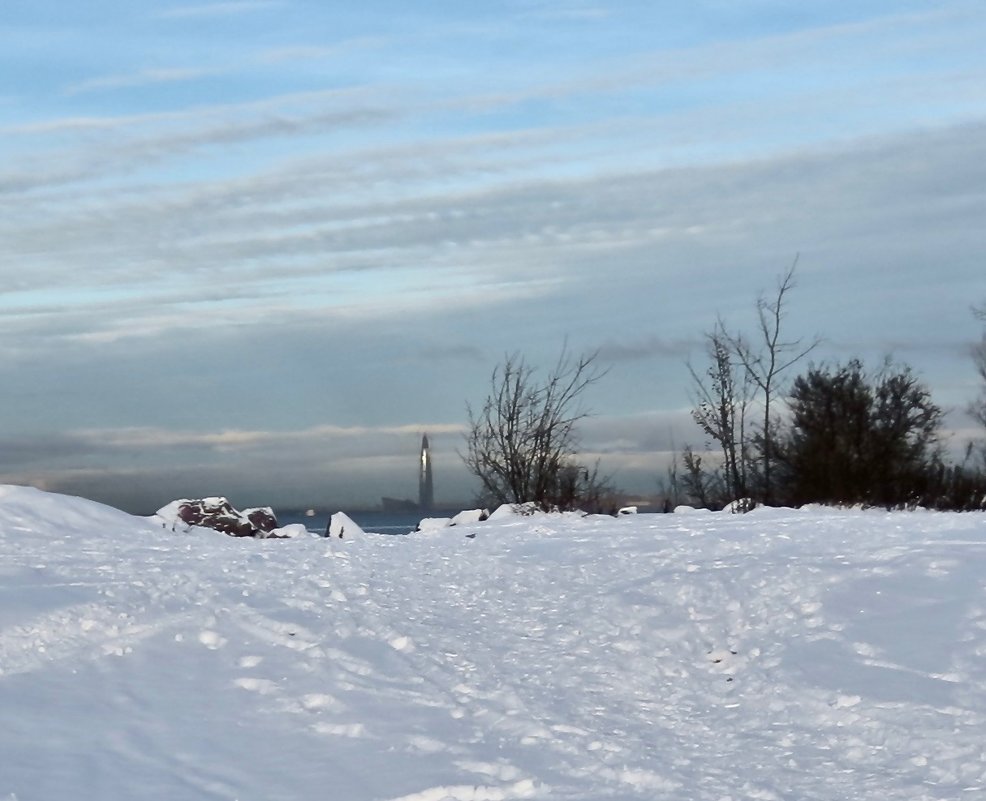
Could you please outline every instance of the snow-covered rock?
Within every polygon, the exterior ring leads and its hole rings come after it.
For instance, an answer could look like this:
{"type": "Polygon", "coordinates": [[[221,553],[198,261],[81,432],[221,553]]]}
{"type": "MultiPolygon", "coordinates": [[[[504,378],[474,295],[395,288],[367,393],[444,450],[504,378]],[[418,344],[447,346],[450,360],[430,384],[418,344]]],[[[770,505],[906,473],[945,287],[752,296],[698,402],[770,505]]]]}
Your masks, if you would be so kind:
{"type": "Polygon", "coordinates": [[[304,524],[298,523],[281,526],[276,528],[270,532],[270,538],[290,539],[292,538],[313,536],[304,524]]]}
{"type": "Polygon", "coordinates": [[[473,509],[461,511],[452,517],[449,526],[469,525],[485,521],[490,517],[489,511],[485,509],[473,509]]]}
{"type": "Polygon", "coordinates": [[[254,537],[263,538],[280,536],[274,533],[278,526],[273,510],[269,507],[256,508],[240,511],[234,508],[225,497],[215,496],[198,499],[182,499],[171,502],[156,513],[156,518],[173,528],[177,526],[206,528],[237,537],[254,537]]]}
{"type": "Polygon", "coordinates": [[[415,535],[433,535],[446,532],[450,529],[458,529],[457,533],[461,532],[462,527],[468,527],[487,520],[490,516],[488,511],[484,509],[463,510],[452,517],[440,517],[424,518],[416,525],[415,535]]]}
{"type": "Polygon", "coordinates": [[[278,528],[278,522],[272,507],[266,507],[250,508],[242,510],[241,514],[256,528],[260,531],[266,533],[271,533],[278,528]]]}
{"type": "Polygon", "coordinates": [[[677,515],[711,514],[710,510],[703,508],[698,508],[688,505],[681,504],[675,507],[673,511],[677,515]]]}
{"type": "Polygon", "coordinates": [[[329,538],[351,541],[365,538],[365,533],[361,527],[347,515],[340,511],[331,515],[331,517],[327,527],[325,536],[329,538]]]}
{"type": "Polygon", "coordinates": [[[433,517],[429,518],[424,518],[420,520],[415,529],[415,534],[431,534],[447,528],[451,525],[452,518],[446,517],[433,517]]]}
{"type": "Polygon", "coordinates": [[[533,502],[527,502],[518,504],[502,504],[489,515],[488,519],[495,521],[523,516],[530,516],[538,513],[539,509],[537,505],[533,502]]]}
{"type": "Polygon", "coordinates": [[[723,507],[722,511],[731,514],[740,514],[747,513],[758,507],[758,504],[751,498],[748,497],[734,500],[728,503],[723,507]]]}

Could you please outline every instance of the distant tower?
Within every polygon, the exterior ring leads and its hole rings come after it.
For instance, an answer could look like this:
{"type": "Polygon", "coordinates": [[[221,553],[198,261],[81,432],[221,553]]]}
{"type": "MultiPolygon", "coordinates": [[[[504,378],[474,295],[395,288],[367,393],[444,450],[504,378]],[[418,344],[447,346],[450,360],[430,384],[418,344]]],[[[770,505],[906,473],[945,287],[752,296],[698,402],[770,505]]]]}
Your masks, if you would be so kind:
{"type": "Polygon", "coordinates": [[[429,444],[427,435],[424,435],[422,439],[420,458],[419,487],[419,508],[423,511],[428,511],[433,507],[434,495],[432,464],[429,444]]]}

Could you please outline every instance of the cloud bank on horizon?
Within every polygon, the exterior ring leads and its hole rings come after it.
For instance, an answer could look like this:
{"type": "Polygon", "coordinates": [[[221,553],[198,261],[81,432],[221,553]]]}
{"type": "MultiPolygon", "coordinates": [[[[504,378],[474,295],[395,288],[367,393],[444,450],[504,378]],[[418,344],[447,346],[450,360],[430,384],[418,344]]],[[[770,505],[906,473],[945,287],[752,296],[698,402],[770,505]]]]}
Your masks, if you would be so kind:
{"type": "MultiPolygon", "coordinates": [[[[600,415],[586,428],[585,449],[630,490],[652,490],[673,442],[702,441],[687,419],[687,358],[718,314],[737,327],[749,324],[754,299],[800,254],[790,332],[827,337],[820,359],[894,355],[918,368],[943,406],[958,410],[974,395],[975,376],[965,351],[980,332],[967,309],[986,298],[986,95],[986,11],[979,2],[865,2],[838,9],[821,2],[598,3],[503,0],[476,9],[443,2],[409,5],[375,0],[344,11],[305,1],[115,4],[39,0],[11,3],[0,26],[6,46],[0,57],[0,380],[6,388],[0,434],[0,480],[29,482],[145,510],[182,493],[225,494],[242,503],[373,502],[380,494],[413,495],[418,436],[432,434],[439,500],[464,500],[472,492],[457,458],[466,401],[481,401],[490,369],[506,352],[523,351],[534,364],[552,361],[562,344],[599,351],[614,369],[588,400],[600,415]]],[[[956,411],[952,427],[970,426],[956,411]]]]}

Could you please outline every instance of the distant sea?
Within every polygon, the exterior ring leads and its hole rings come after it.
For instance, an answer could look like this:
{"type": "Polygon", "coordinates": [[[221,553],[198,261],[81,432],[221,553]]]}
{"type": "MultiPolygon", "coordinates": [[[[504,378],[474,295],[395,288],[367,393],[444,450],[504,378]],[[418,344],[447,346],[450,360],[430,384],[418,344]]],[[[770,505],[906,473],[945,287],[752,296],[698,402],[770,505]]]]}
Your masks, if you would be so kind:
{"type": "MultiPolygon", "coordinates": [[[[448,510],[440,510],[424,513],[418,511],[408,512],[388,512],[376,510],[364,511],[343,511],[364,530],[381,534],[402,535],[412,532],[423,517],[441,517],[450,516],[456,513],[448,510]]],[[[307,516],[304,510],[274,510],[280,526],[301,523],[314,533],[324,535],[331,513],[327,511],[317,510],[314,516],[307,516]]]]}

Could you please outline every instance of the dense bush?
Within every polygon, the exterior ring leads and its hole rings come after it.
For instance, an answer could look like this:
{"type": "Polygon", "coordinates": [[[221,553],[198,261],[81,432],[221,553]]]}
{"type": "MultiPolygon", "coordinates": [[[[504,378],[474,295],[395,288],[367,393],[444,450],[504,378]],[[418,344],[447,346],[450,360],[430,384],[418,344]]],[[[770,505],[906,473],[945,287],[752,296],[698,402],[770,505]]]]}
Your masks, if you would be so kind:
{"type": "Polygon", "coordinates": [[[888,363],[875,375],[867,374],[857,359],[845,365],[833,368],[816,367],[794,380],[789,399],[790,421],[778,454],[784,467],[783,493],[790,502],[862,503],[887,507],[920,503],[931,487],[933,476],[941,463],[938,442],[943,413],[933,402],[929,391],[906,367],[894,367],[888,363]]]}

